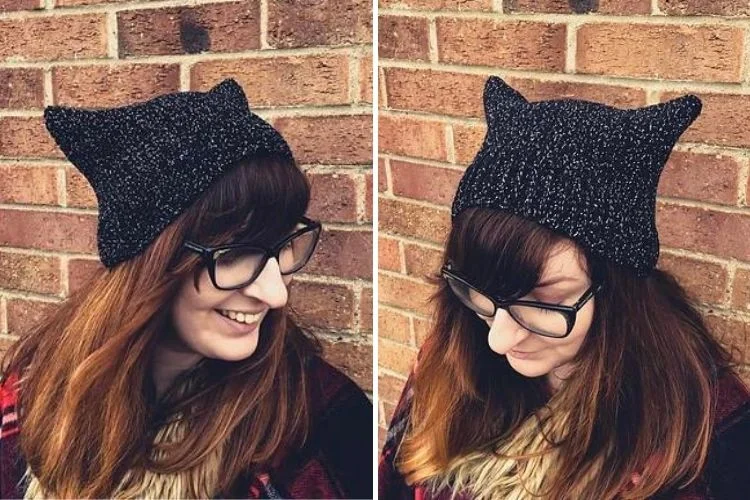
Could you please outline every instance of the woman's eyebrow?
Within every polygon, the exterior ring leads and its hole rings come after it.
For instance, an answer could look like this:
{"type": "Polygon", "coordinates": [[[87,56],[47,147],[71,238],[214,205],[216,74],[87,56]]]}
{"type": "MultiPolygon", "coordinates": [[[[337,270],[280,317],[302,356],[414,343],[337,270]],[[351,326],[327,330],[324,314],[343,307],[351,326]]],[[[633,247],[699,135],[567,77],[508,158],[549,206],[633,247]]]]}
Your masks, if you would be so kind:
{"type": "Polygon", "coordinates": [[[559,276],[557,277],[550,278],[545,281],[538,283],[534,288],[542,288],[550,286],[559,283],[567,281],[579,282],[580,281],[576,278],[568,276],[559,276]]]}

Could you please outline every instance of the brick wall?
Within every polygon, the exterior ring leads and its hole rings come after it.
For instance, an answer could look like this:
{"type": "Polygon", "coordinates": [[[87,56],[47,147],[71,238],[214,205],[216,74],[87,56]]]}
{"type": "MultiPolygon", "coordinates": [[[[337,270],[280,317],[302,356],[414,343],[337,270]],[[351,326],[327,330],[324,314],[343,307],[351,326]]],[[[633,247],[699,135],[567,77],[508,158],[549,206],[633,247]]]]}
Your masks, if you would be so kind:
{"type": "Polygon", "coordinates": [[[660,266],[674,272],[696,297],[711,326],[725,343],[736,348],[744,379],[750,383],[750,127],[750,50],[750,9],[747,2],[703,0],[590,0],[380,0],[379,23],[379,343],[379,404],[381,432],[390,417],[413,359],[427,332],[429,312],[424,303],[432,290],[423,277],[438,270],[442,246],[450,224],[449,206],[459,178],[481,144],[484,132],[481,92],[487,75],[500,74],[531,100],[574,96],[626,107],[657,103],[686,92],[697,93],[704,102],[703,113],[677,146],[661,179],[657,221],[662,243],[660,266]]]}
{"type": "Polygon", "coordinates": [[[84,178],[66,161],[44,128],[42,114],[45,105],[116,106],[179,90],[207,90],[226,77],[233,77],[244,87],[253,109],[270,121],[287,137],[301,166],[309,175],[314,189],[311,216],[322,219],[326,228],[315,258],[292,285],[292,302],[307,328],[321,334],[331,360],[342,367],[366,389],[372,390],[372,212],[371,137],[372,10],[370,0],[288,2],[283,0],[206,1],[0,0],[0,259],[0,344],[5,346],[66,297],[100,267],[96,254],[96,199],[84,178]]]}

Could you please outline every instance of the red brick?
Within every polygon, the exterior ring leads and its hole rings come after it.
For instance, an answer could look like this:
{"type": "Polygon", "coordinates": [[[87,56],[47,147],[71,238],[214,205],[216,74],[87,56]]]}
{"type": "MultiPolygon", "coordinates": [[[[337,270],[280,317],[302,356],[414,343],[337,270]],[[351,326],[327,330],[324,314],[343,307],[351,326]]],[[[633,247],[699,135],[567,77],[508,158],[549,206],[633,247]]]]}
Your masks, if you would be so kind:
{"type": "Polygon", "coordinates": [[[393,194],[443,205],[450,206],[459,181],[462,175],[461,171],[415,163],[391,160],[391,169],[393,181],[393,194]]]}
{"type": "Polygon", "coordinates": [[[399,235],[426,240],[435,243],[442,244],[447,236],[450,228],[450,211],[425,207],[404,201],[380,198],[379,203],[379,230],[399,235]]]}
{"type": "Polygon", "coordinates": [[[354,325],[354,313],[355,302],[353,290],[346,286],[340,285],[305,282],[298,280],[293,280],[290,286],[290,304],[301,327],[344,329],[351,329],[354,325]]]}
{"type": "Polygon", "coordinates": [[[651,0],[536,0],[504,0],[503,7],[505,12],[513,13],[518,12],[541,13],[593,13],[619,15],[627,15],[650,14],[651,10],[651,0]]]}
{"type": "Polygon", "coordinates": [[[371,333],[373,330],[374,323],[373,318],[373,289],[369,287],[362,288],[360,303],[360,327],[361,331],[371,333]]]}
{"type": "Polygon", "coordinates": [[[416,359],[416,349],[382,338],[378,338],[378,365],[404,376],[408,376],[416,359]]]}
{"type": "Polygon", "coordinates": [[[732,285],[732,297],[731,302],[733,307],[740,310],[750,310],[750,269],[737,269],[732,285]]]}
{"type": "Polygon", "coordinates": [[[492,11],[492,0],[380,0],[379,3],[380,8],[395,8],[416,9],[434,11],[492,11]]]}
{"type": "Polygon", "coordinates": [[[332,222],[355,222],[357,217],[356,196],[357,196],[355,179],[349,175],[337,173],[307,173],[311,184],[311,201],[309,209],[310,216],[314,218],[332,222]]]}
{"type": "Polygon", "coordinates": [[[16,11],[25,10],[40,9],[44,8],[44,0],[0,0],[0,12],[16,11]]]}
{"type": "Polygon", "coordinates": [[[726,318],[713,315],[706,315],[706,321],[708,326],[715,335],[725,346],[729,348],[736,362],[744,364],[750,363],[750,323],[744,322],[738,318],[726,318]]]}
{"type": "Polygon", "coordinates": [[[185,7],[135,10],[120,11],[117,15],[120,57],[173,54],[191,54],[203,52],[232,52],[260,48],[260,9],[258,0],[248,0],[241,2],[185,7]]]}
{"type": "Polygon", "coordinates": [[[308,0],[291,2],[287,0],[268,0],[268,42],[271,47],[278,48],[363,44],[372,43],[372,2],[368,0],[308,0]]]}
{"type": "Polygon", "coordinates": [[[729,16],[750,16],[750,4],[745,0],[724,0],[720,1],[710,0],[659,0],[659,8],[661,12],[670,15],[706,15],[729,16]]]}
{"type": "Polygon", "coordinates": [[[25,248],[35,248],[47,250],[87,253],[92,253],[96,251],[96,237],[97,219],[96,215],[71,214],[24,210],[14,210],[0,209],[0,245],[25,248]]]}
{"type": "Polygon", "coordinates": [[[332,364],[340,369],[350,377],[365,391],[372,391],[373,385],[373,353],[371,345],[358,344],[348,340],[345,338],[340,341],[335,342],[325,338],[321,340],[324,347],[324,358],[332,364]]]}
{"type": "Polygon", "coordinates": [[[374,201],[373,192],[373,173],[365,174],[364,180],[365,184],[365,222],[372,222],[373,218],[373,205],[374,201]]]}
{"type": "Polygon", "coordinates": [[[47,205],[54,205],[59,203],[57,192],[57,186],[58,168],[53,166],[0,165],[0,178],[4,180],[0,184],[0,203],[38,204],[47,205]]]}
{"type": "Polygon", "coordinates": [[[86,285],[95,277],[105,273],[106,269],[99,260],[85,259],[71,259],[68,264],[68,274],[69,292],[72,294],[86,285]]]}
{"type": "Polygon", "coordinates": [[[414,276],[421,279],[433,278],[439,274],[443,261],[443,252],[417,244],[411,243],[407,243],[404,247],[407,274],[414,276]]]}
{"type": "Polygon", "coordinates": [[[486,127],[484,124],[478,125],[461,125],[455,124],[453,127],[453,137],[455,156],[455,162],[460,165],[468,166],[473,160],[481,146],[486,133],[486,127]]]}
{"type": "Polygon", "coordinates": [[[736,205],[737,199],[740,164],[735,157],[710,154],[674,151],[671,156],[662,174],[659,185],[659,195],[736,205]]]}
{"type": "Polygon", "coordinates": [[[41,69],[14,68],[2,68],[0,71],[0,109],[17,109],[40,108],[44,107],[43,72],[41,69]]]}
{"type": "Polygon", "coordinates": [[[358,98],[359,102],[372,103],[373,99],[373,73],[372,58],[373,54],[368,52],[359,58],[359,94],[358,98]]]}
{"type": "Polygon", "coordinates": [[[728,271],[724,266],[696,259],[662,253],[659,260],[658,267],[675,275],[680,283],[693,297],[702,302],[713,304],[721,304],[727,292],[728,282],[728,271]]]}
{"type": "Polygon", "coordinates": [[[0,288],[33,292],[44,294],[61,294],[60,262],[59,258],[6,252],[0,250],[0,288]]]}
{"type": "Polygon", "coordinates": [[[424,18],[393,16],[384,15],[379,17],[378,24],[378,33],[379,57],[386,59],[429,60],[429,33],[428,20],[424,18]]]}
{"type": "Polygon", "coordinates": [[[58,309],[60,303],[43,302],[34,300],[16,299],[7,299],[7,306],[8,334],[13,335],[22,336],[40,325],[42,321],[58,309]]]}
{"type": "Polygon", "coordinates": [[[434,287],[426,283],[409,278],[397,276],[390,274],[380,273],[378,281],[379,291],[379,303],[392,306],[402,309],[408,309],[423,315],[429,314],[430,309],[428,302],[431,296],[434,292],[434,287]]]}
{"type": "Polygon", "coordinates": [[[553,99],[572,98],[596,101],[613,106],[625,108],[645,106],[646,100],[646,92],[642,89],[619,86],[562,81],[543,81],[530,79],[508,78],[508,82],[529,100],[534,101],[553,99]]]}
{"type": "MultiPolygon", "coordinates": [[[[750,147],[750,129],[746,125],[750,120],[750,100],[747,95],[719,94],[711,94],[697,93],[703,103],[701,114],[682,136],[681,141],[698,142],[727,146],[750,147]]],[[[664,101],[677,97],[684,93],[667,93],[661,97],[664,101]]]]}
{"type": "Polygon", "coordinates": [[[191,69],[191,86],[197,90],[208,90],[222,80],[229,77],[235,78],[245,90],[252,107],[271,107],[301,105],[336,105],[349,103],[349,63],[346,56],[336,55],[302,56],[254,58],[198,62],[191,69]]]}
{"type": "Polygon", "coordinates": [[[96,208],[98,205],[96,196],[94,191],[84,176],[74,167],[68,167],[66,170],[66,185],[67,205],[71,207],[88,208],[96,208]]]}
{"type": "Polygon", "coordinates": [[[394,310],[380,307],[378,321],[378,336],[382,338],[393,340],[406,345],[412,344],[409,316],[394,310]]]}
{"type": "Polygon", "coordinates": [[[429,333],[430,324],[429,321],[424,319],[413,317],[412,321],[415,334],[415,338],[416,344],[418,348],[422,346],[429,333]]]}
{"type": "Polygon", "coordinates": [[[401,261],[398,240],[387,237],[388,236],[378,235],[378,263],[379,269],[389,270],[398,272],[401,268],[401,261]]]}
{"type": "Polygon", "coordinates": [[[368,231],[346,231],[327,229],[323,233],[311,261],[305,268],[305,272],[351,279],[358,278],[372,280],[372,233],[368,231]]]}
{"type": "Polygon", "coordinates": [[[4,40],[0,47],[0,60],[49,61],[66,59],[101,58],[107,56],[106,18],[105,14],[85,14],[48,17],[36,17],[24,19],[10,19],[0,20],[0,40],[4,40]]]}
{"type": "Polygon", "coordinates": [[[132,64],[130,65],[106,66],[101,65],[89,66],[55,67],[52,72],[54,102],[59,105],[89,107],[111,107],[125,105],[147,100],[161,94],[180,91],[180,67],[175,64],[132,64]]]}
{"type": "Polygon", "coordinates": [[[63,153],[58,149],[54,141],[47,131],[41,117],[0,117],[0,156],[23,157],[41,157],[60,158],[64,157],[63,153]]]}
{"type": "Polygon", "coordinates": [[[368,164],[372,162],[372,115],[367,115],[280,118],[274,121],[274,125],[284,136],[290,144],[298,162],[310,164],[314,163],[333,164],[368,164]]]}
{"type": "Polygon", "coordinates": [[[675,248],[682,248],[711,254],[726,258],[735,258],[746,261],[750,261],[750,247],[747,243],[747,236],[750,232],[750,214],[733,214],[698,208],[659,203],[657,215],[657,225],[662,244],[675,248]]]}
{"type": "Polygon", "coordinates": [[[437,31],[439,58],[440,62],[471,65],[493,66],[516,69],[562,71],[565,67],[566,33],[566,26],[562,24],[520,21],[498,21],[479,19],[461,19],[439,18],[437,22],[437,31]]]}
{"type": "Polygon", "coordinates": [[[445,125],[439,122],[416,119],[404,116],[392,116],[380,115],[378,125],[379,148],[381,152],[437,160],[447,160],[447,155],[445,141],[445,125]]]}
{"type": "Polygon", "coordinates": [[[577,32],[577,54],[576,71],[582,73],[680,80],[696,80],[717,82],[739,82],[741,78],[743,31],[739,29],[716,26],[645,25],[596,23],[582,25],[577,32]]]}
{"type": "Polygon", "coordinates": [[[400,399],[403,388],[405,384],[405,380],[388,374],[378,374],[378,394],[379,400],[393,404],[397,404],[400,399]]]}
{"type": "MultiPolygon", "coordinates": [[[[70,6],[95,5],[96,4],[108,4],[122,2],[122,0],[55,0],[55,8],[70,6]]],[[[153,0],[145,0],[148,1],[155,1],[153,0]]]]}
{"type": "Polygon", "coordinates": [[[378,157],[378,192],[386,192],[388,188],[387,183],[387,179],[386,164],[387,160],[378,157]]]}
{"type": "Polygon", "coordinates": [[[481,75],[472,75],[441,71],[404,69],[400,68],[385,68],[385,77],[388,101],[388,108],[393,109],[421,111],[445,115],[479,117],[483,116],[482,93],[486,77],[481,75]]]}

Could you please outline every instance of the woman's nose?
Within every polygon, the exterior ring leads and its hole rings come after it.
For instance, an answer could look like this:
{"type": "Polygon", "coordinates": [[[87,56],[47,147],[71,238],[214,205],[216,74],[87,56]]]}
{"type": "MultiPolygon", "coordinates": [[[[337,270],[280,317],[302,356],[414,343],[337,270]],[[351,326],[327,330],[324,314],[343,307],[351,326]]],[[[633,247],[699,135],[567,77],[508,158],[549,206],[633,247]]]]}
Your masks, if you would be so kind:
{"type": "Polygon", "coordinates": [[[261,301],[267,304],[269,308],[280,308],[287,304],[288,296],[288,292],[286,284],[280,271],[279,264],[276,258],[270,258],[266,263],[260,275],[251,283],[241,290],[243,294],[261,301]]]}
{"type": "Polygon", "coordinates": [[[531,334],[515,321],[505,309],[498,308],[495,316],[491,319],[490,328],[488,335],[488,344],[493,351],[499,354],[504,355],[529,336],[531,334]]]}

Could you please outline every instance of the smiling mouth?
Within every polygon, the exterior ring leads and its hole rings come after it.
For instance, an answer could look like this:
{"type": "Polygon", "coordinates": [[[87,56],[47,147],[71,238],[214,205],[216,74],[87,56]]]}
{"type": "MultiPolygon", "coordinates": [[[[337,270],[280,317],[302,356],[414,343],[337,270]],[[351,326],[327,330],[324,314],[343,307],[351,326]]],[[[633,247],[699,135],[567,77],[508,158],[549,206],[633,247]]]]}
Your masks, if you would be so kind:
{"type": "Polygon", "coordinates": [[[246,325],[251,325],[258,322],[264,315],[265,311],[263,311],[256,313],[249,313],[230,310],[216,309],[215,311],[226,318],[238,323],[246,325]]]}

